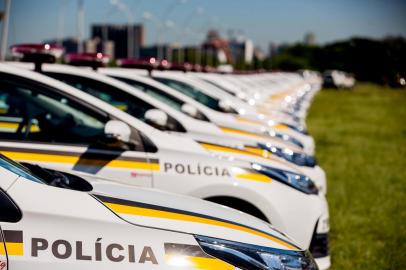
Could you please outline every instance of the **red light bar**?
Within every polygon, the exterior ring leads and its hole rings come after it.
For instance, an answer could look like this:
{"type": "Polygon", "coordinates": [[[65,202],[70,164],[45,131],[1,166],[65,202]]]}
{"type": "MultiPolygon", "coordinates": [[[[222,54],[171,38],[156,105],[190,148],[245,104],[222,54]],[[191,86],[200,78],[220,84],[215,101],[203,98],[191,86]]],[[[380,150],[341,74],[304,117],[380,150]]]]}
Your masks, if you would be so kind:
{"type": "Polygon", "coordinates": [[[192,67],[191,71],[196,72],[200,72],[204,69],[203,68],[201,65],[197,64],[193,64],[192,67]]]}
{"type": "Polygon", "coordinates": [[[54,44],[18,44],[10,47],[11,55],[16,59],[23,62],[31,62],[35,64],[35,71],[41,71],[41,67],[43,63],[55,63],[56,59],[61,57],[64,52],[63,48],[54,44]]]}
{"type": "Polygon", "coordinates": [[[160,61],[158,67],[156,67],[160,70],[166,70],[170,68],[172,64],[168,61],[168,60],[164,59],[160,61]]]}
{"type": "Polygon", "coordinates": [[[10,47],[11,52],[14,57],[21,58],[29,54],[49,54],[57,58],[61,57],[64,52],[64,48],[59,46],[55,44],[18,44],[10,47]]]}
{"type": "Polygon", "coordinates": [[[65,56],[65,62],[71,65],[80,66],[88,66],[94,68],[92,69],[96,69],[99,67],[105,66],[110,60],[110,56],[99,52],[97,53],[83,53],[69,54],[65,56]]]}
{"type": "Polygon", "coordinates": [[[176,71],[181,71],[185,72],[193,70],[192,69],[192,65],[189,63],[185,63],[181,64],[172,64],[170,68],[168,69],[176,71]]]}
{"type": "Polygon", "coordinates": [[[159,64],[155,57],[151,57],[153,58],[137,59],[118,59],[117,61],[117,65],[121,67],[128,68],[146,69],[150,71],[158,67],[159,64]]]}
{"type": "Polygon", "coordinates": [[[215,67],[207,65],[203,67],[203,72],[210,73],[215,73],[219,71],[215,68],[215,67]]]}

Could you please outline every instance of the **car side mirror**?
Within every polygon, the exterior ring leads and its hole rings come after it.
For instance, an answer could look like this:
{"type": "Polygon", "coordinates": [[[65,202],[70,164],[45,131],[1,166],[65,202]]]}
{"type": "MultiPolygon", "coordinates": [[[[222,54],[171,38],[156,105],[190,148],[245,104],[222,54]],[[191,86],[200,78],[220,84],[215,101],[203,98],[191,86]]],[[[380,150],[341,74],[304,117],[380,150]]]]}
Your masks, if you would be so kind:
{"type": "Polygon", "coordinates": [[[6,192],[1,189],[0,190],[0,222],[4,222],[15,223],[21,220],[22,216],[22,212],[16,204],[6,192]]]}
{"type": "Polygon", "coordinates": [[[199,117],[198,116],[199,112],[197,108],[192,105],[191,105],[187,103],[186,103],[182,105],[181,110],[184,113],[193,118],[199,117]]]}
{"type": "Polygon", "coordinates": [[[167,126],[168,122],[168,115],[164,112],[158,109],[151,109],[147,111],[146,112],[144,116],[144,117],[147,123],[151,124],[155,126],[163,128],[167,126]]]}
{"type": "Polygon", "coordinates": [[[220,100],[219,103],[219,107],[225,112],[232,112],[233,110],[232,105],[231,107],[231,102],[226,100],[220,100]]]}
{"type": "Polygon", "coordinates": [[[113,138],[123,142],[128,143],[130,142],[131,130],[131,128],[125,123],[121,121],[115,120],[111,120],[106,123],[104,130],[106,137],[113,138]]]}

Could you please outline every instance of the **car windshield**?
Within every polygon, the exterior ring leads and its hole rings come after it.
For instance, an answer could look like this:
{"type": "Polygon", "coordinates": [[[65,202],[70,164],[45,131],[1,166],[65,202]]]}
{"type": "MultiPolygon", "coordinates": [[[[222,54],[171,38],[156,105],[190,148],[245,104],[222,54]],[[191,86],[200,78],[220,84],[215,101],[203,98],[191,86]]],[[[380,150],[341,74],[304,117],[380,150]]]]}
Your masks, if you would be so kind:
{"type": "Polygon", "coordinates": [[[115,79],[119,80],[128,84],[132,86],[161,101],[170,106],[174,109],[178,111],[181,111],[182,105],[185,103],[180,100],[161,90],[152,86],[132,79],[125,78],[117,76],[114,76],[115,79]]]}
{"type": "Polygon", "coordinates": [[[218,111],[223,112],[223,111],[219,104],[219,99],[214,98],[204,93],[199,89],[191,85],[177,80],[165,78],[157,77],[153,78],[160,82],[165,84],[170,87],[190,97],[212,109],[218,111]]]}
{"type": "Polygon", "coordinates": [[[27,179],[35,182],[45,184],[45,182],[39,178],[33,175],[31,171],[27,168],[18,163],[13,161],[5,156],[1,154],[0,155],[0,166],[7,170],[27,179]]]}

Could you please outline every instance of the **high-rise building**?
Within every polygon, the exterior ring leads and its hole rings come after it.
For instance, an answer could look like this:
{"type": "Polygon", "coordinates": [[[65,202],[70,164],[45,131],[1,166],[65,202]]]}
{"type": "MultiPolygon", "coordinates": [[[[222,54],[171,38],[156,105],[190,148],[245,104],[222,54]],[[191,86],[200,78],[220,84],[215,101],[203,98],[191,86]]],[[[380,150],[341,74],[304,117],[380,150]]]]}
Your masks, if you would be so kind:
{"type": "Polygon", "coordinates": [[[252,40],[246,39],[242,37],[238,38],[236,38],[232,39],[229,43],[229,47],[230,47],[233,59],[233,62],[242,61],[248,64],[252,63],[254,55],[254,46],[252,40]]]}
{"type": "Polygon", "coordinates": [[[203,49],[206,53],[213,54],[217,60],[221,63],[231,63],[232,59],[232,56],[228,41],[220,36],[220,34],[215,30],[209,30],[206,39],[202,45],[203,49]]]}
{"type": "Polygon", "coordinates": [[[127,25],[97,24],[91,26],[91,39],[99,38],[102,42],[110,41],[114,42],[114,54],[115,58],[127,58],[138,57],[140,49],[144,44],[144,29],[142,24],[127,25]]]}
{"type": "Polygon", "coordinates": [[[316,38],[314,33],[310,32],[308,33],[306,33],[304,37],[304,44],[310,46],[315,45],[316,43],[316,38]]]}
{"type": "Polygon", "coordinates": [[[48,40],[44,41],[44,43],[55,44],[57,44],[61,46],[65,49],[65,53],[77,53],[78,51],[78,43],[77,39],[72,37],[68,37],[61,40],[57,39],[48,40]]]}
{"type": "Polygon", "coordinates": [[[94,53],[101,52],[112,57],[113,58],[115,58],[114,50],[114,46],[115,46],[114,42],[109,40],[102,42],[99,38],[95,38],[93,39],[89,39],[84,42],[85,48],[85,52],[90,53],[94,53]]]}

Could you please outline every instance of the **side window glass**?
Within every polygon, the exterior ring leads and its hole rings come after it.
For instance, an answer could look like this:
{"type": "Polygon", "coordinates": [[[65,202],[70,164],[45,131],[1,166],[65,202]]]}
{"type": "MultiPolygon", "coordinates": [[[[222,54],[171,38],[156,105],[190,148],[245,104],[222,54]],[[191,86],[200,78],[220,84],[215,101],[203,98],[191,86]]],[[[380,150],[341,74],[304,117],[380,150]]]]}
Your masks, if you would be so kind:
{"type": "Polygon", "coordinates": [[[142,91],[158,100],[159,100],[166,104],[170,106],[174,109],[178,111],[181,111],[182,106],[184,102],[159,89],[154,87],[134,80],[126,79],[118,77],[114,77],[117,79],[129,84],[134,87],[141,90],[142,91]]]}
{"type": "MultiPolygon", "coordinates": [[[[186,103],[181,100],[167,93],[162,90],[146,84],[133,80],[120,77],[113,77],[124,82],[138,89],[159,100],[165,103],[175,109],[181,112],[182,112],[182,106],[186,103]]],[[[209,122],[209,120],[202,112],[198,111],[198,113],[195,117],[196,119],[209,122]]]]}
{"type": "Polygon", "coordinates": [[[0,138],[5,139],[47,142],[76,143],[90,143],[98,139],[104,135],[104,126],[108,119],[106,116],[98,115],[94,113],[89,113],[77,103],[55,92],[48,91],[40,86],[22,78],[17,77],[0,79],[0,138]]]}
{"type": "Polygon", "coordinates": [[[219,105],[219,100],[209,96],[203,93],[203,92],[196,88],[191,85],[181,82],[177,80],[162,78],[155,78],[155,79],[184,94],[207,106],[212,109],[216,110],[217,111],[222,111],[219,105]]]}
{"type": "Polygon", "coordinates": [[[143,121],[144,121],[145,112],[149,110],[154,108],[154,107],[140,99],[126,92],[111,85],[92,79],[84,77],[74,75],[49,72],[48,71],[47,75],[53,77],[102,100],[119,109],[143,121]]]}
{"type": "MultiPolygon", "coordinates": [[[[85,77],[67,74],[53,73],[49,72],[48,75],[64,82],[68,84],[100,99],[131,115],[140,120],[146,122],[145,115],[146,112],[151,109],[156,109],[155,107],[139,98],[111,85],[85,77]]],[[[170,116],[166,127],[156,126],[158,129],[174,131],[185,132],[184,127],[177,121],[170,116]]]]}

